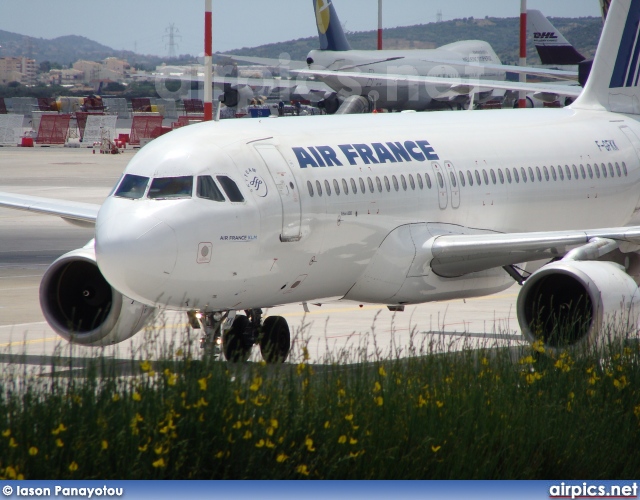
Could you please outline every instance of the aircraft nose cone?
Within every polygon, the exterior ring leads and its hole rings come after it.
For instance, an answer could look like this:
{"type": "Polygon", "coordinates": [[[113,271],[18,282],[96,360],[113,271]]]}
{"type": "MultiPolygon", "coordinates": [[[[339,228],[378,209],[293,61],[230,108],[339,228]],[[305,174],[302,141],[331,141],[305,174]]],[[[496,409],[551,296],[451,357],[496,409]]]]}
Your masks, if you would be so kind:
{"type": "Polygon", "coordinates": [[[166,283],[174,269],[177,257],[177,240],[174,230],[167,224],[153,217],[137,218],[133,216],[125,218],[113,217],[104,221],[96,227],[96,257],[99,268],[109,283],[126,296],[146,302],[162,303],[162,286],[166,283]]]}

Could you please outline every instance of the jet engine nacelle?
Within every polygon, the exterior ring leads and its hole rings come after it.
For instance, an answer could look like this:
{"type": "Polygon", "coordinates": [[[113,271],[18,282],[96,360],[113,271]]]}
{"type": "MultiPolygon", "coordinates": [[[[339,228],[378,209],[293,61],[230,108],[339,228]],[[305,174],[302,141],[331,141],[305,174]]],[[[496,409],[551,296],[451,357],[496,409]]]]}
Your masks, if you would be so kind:
{"type": "Polygon", "coordinates": [[[245,85],[243,86],[237,86],[225,88],[220,100],[228,107],[242,107],[247,106],[255,94],[253,90],[245,85]]]}
{"type": "Polygon", "coordinates": [[[635,334],[640,306],[640,292],[635,282],[625,271],[623,267],[613,262],[591,261],[559,261],[543,267],[528,278],[519,294],[517,302],[517,314],[522,333],[531,342],[542,340],[546,349],[553,353],[568,347],[591,347],[597,345],[598,339],[607,341],[623,337],[629,333],[635,334]]]}
{"type": "Polygon", "coordinates": [[[337,93],[331,93],[318,102],[318,106],[320,109],[324,109],[327,114],[331,115],[336,113],[340,107],[342,102],[337,93]]]}
{"type": "Polygon", "coordinates": [[[124,296],[111,287],[102,275],[96,263],[93,241],[83,248],[69,252],[56,260],[45,272],[40,287],[40,304],[46,320],[59,335],[69,342],[86,346],[103,346],[118,343],[130,338],[142,328],[153,309],[124,296]]]}

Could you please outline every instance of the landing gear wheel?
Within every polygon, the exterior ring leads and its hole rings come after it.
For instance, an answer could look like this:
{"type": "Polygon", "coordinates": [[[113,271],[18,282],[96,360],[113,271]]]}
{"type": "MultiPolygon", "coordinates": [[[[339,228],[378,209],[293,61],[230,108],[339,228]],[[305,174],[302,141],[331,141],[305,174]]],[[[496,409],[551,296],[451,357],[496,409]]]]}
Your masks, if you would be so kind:
{"type": "Polygon", "coordinates": [[[263,359],[268,363],[283,363],[286,359],[289,353],[291,345],[290,334],[288,323],[283,317],[277,316],[271,316],[264,320],[262,328],[262,334],[260,340],[260,348],[263,359]]]}
{"type": "Polygon", "coordinates": [[[235,318],[230,329],[223,334],[222,342],[223,344],[223,352],[227,360],[231,362],[243,362],[247,361],[251,353],[252,344],[249,345],[245,338],[245,332],[249,323],[249,319],[243,315],[238,315],[235,318]]]}

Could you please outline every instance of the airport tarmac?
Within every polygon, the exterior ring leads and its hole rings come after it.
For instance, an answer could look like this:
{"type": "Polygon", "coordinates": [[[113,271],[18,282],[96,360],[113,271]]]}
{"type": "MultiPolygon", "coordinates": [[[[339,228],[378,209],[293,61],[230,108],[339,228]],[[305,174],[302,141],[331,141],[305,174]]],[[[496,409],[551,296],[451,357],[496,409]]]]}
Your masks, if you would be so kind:
{"type": "MultiPolygon", "coordinates": [[[[346,353],[354,357],[366,351],[367,356],[406,356],[411,353],[484,346],[522,345],[515,309],[518,285],[504,292],[488,297],[407,306],[404,312],[390,312],[383,306],[347,303],[324,304],[320,307],[309,304],[310,313],[305,313],[301,304],[292,304],[264,312],[284,316],[289,321],[294,343],[290,362],[301,360],[301,347],[306,344],[312,363],[343,358],[346,353]]],[[[0,364],[10,360],[9,353],[20,354],[19,362],[35,366],[49,364],[52,355],[91,356],[100,350],[90,348],[68,348],[46,323],[39,306],[38,291],[41,278],[47,267],[60,255],[83,246],[93,237],[93,231],[70,225],[59,218],[0,208],[0,364]]],[[[85,148],[6,148],[0,148],[0,191],[100,204],[109,193],[136,150],[128,150],[118,155],[102,155],[85,148]]],[[[153,326],[108,351],[108,355],[130,359],[130,353],[139,349],[149,335],[161,338],[199,338],[202,333],[187,328],[185,314],[161,313],[153,326]]],[[[258,347],[254,347],[252,359],[260,360],[258,347]]]]}

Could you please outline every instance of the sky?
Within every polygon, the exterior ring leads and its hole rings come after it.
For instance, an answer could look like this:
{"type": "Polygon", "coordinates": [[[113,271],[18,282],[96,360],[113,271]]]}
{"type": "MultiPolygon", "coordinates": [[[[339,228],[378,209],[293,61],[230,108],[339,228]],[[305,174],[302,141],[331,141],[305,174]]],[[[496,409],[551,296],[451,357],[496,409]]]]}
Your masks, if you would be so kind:
{"type": "MultiPolygon", "coordinates": [[[[57,0],[0,0],[0,30],[48,39],[66,35],[81,35],[117,50],[129,50],[144,54],[169,55],[169,26],[173,23],[175,30],[176,53],[198,55],[203,52],[205,0],[57,0]]],[[[281,0],[268,2],[255,0],[213,0],[213,50],[221,52],[317,35],[312,0],[281,0]]],[[[465,17],[518,17],[520,9],[520,0],[383,0],[383,28],[435,22],[440,10],[444,21],[465,17]]],[[[377,0],[333,0],[341,22],[347,31],[363,31],[377,28],[377,0]]],[[[540,10],[550,17],[600,16],[599,0],[527,0],[528,8],[540,10]]]]}

